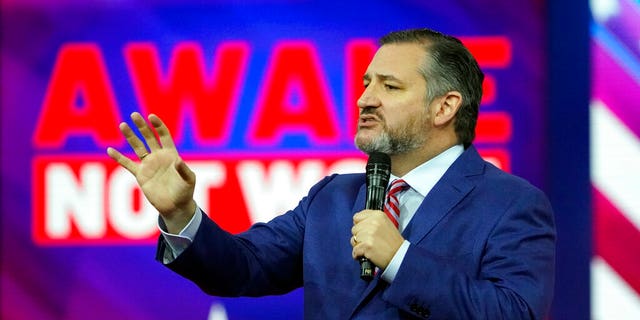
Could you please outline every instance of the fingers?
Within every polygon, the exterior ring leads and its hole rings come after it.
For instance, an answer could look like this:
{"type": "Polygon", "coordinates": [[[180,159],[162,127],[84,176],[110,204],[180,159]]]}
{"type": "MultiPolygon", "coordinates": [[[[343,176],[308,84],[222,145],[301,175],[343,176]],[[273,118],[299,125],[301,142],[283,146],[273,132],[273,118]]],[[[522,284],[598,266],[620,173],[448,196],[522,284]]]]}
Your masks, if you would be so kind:
{"type": "Polygon", "coordinates": [[[145,140],[146,144],[148,145],[151,152],[152,152],[160,148],[160,144],[159,144],[153,131],[150,127],[146,120],[137,112],[133,112],[131,115],[131,119],[145,140]]]}
{"type": "Polygon", "coordinates": [[[383,211],[366,209],[357,213],[353,216],[353,223],[356,224],[368,218],[371,218],[372,215],[376,215],[377,213],[378,212],[383,213],[381,212],[383,211]]]}
{"type": "Polygon", "coordinates": [[[403,240],[403,238],[397,229],[383,212],[378,210],[364,210],[354,215],[353,219],[354,224],[351,230],[352,235],[350,242],[352,248],[352,255],[354,259],[364,256],[380,267],[386,266],[397,249],[403,240]]]}
{"type": "Polygon", "coordinates": [[[164,148],[175,148],[173,140],[169,131],[166,126],[160,118],[154,114],[149,115],[149,120],[158,134],[161,143],[164,148]]]}
{"type": "Polygon", "coordinates": [[[137,164],[127,157],[121,154],[120,152],[113,148],[109,147],[108,149],[107,147],[107,154],[118,163],[127,170],[136,176],[137,164]]]}
{"type": "Polygon", "coordinates": [[[148,152],[144,144],[133,131],[126,122],[120,124],[119,128],[121,132],[133,150],[136,155],[140,158],[145,156],[148,152]]]}
{"type": "Polygon", "coordinates": [[[370,245],[372,241],[371,235],[368,230],[363,229],[361,225],[354,225],[352,228],[352,235],[350,239],[350,243],[352,247],[352,256],[355,260],[361,257],[365,257],[365,254],[370,245]]]}
{"type": "Polygon", "coordinates": [[[363,242],[357,242],[357,240],[352,237],[350,241],[351,241],[352,247],[352,258],[354,259],[358,259],[362,257],[371,258],[366,254],[370,251],[370,247],[365,243],[363,242]]]}
{"type": "Polygon", "coordinates": [[[139,112],[133,112],[130,116],[134,124],[142,136],[144,143],[126,122],[121,123],[119,128],[126,140],[140,160],[141,160],[152,152],[164,148],[175,149],[175,145],[169,131],[160,118],[153,114],[149,116],[149,121],[153,127],[153,130],[139,112]],[[156,137],[156,133],[158,134],[158,138],[156,137]],[[149,150],[146,149],[148,145],[149,150]]]}
{"type": "Polygon", "coordinates": [[[183,160],[179,159],[175,164],[175,168],[178,173],[181,177],[183,179],[189,184],[193,185],[195,182],[196,176],[194,172],[190,170],[186,164],[183,160]]]}

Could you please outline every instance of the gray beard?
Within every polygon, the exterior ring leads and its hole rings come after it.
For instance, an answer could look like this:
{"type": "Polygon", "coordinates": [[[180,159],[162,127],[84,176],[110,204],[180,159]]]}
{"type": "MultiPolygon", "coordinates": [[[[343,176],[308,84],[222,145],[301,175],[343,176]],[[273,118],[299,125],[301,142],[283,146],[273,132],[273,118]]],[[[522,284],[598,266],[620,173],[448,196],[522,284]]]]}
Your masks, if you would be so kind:
{"type": "Polygon", "coordinates": [[[390,155],[400,154],[415,150],[423,144],[426,139],[422,136],[411,135],[404,132],[402,133],[397,132],[391,134],[385,130],[378,137],[374,138],[370,143],[360,144],[357,141],[357,134],[354,142],[357,148],[366,153],[369,154],[373,152],[381,152],[390,155]]]}

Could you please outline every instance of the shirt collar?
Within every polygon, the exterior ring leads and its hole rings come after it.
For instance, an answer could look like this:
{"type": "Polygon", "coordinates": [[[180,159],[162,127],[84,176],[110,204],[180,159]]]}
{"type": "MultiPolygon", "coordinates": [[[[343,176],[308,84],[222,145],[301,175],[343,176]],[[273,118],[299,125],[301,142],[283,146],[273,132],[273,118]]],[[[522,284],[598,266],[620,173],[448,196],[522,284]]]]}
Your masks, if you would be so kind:
{"type": "MultiPolygon", "coordinates": [[[[425,197],[428,193],[444,174],[447,170],[464,151],[464,147],[460,144],[451,147],[433,158],[413,169],[406,174],[401,178],[423,197],[425,197]]],[[[400,178],[392,174],[390,178],[390,183],[396,179],[400,178]]]]}

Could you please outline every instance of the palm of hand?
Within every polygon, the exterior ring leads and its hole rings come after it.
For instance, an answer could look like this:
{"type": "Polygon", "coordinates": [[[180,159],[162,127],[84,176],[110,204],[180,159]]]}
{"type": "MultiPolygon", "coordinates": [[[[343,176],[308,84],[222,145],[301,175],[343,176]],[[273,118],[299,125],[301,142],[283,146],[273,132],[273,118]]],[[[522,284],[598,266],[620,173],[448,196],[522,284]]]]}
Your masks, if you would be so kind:
{"type": "Polygon", "coordinates": [[[175,212],[177,208],[191,200],[193,192],[193,186],[183,179],[176,169],[175,164],[179,161],[181,161],[179,156],[175,150],[160,149],[150,154],[140,163],[136,176],[136,179],[146,197],[153,206],[159,211],[163,213],[175,212]]]}

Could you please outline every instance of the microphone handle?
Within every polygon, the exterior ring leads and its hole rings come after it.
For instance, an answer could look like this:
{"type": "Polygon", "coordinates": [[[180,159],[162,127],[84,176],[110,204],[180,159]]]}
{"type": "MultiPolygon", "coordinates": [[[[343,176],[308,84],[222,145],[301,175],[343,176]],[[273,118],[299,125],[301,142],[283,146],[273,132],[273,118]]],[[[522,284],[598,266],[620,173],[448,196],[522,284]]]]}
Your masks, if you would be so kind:
{"type": "Polygon", "coordinates": [[[366,281],[370,281],[373,279],[375,266],[374,265],[370,260],[365,257],[360,257],[359,262],[360,260],[360,277],[361,279],[366,281]]]}
{"type": "MultiPolygon", "coordinates": [[[[384,185],[372,186],[367,190],[367,200],[365,206],[366,209],[377,210],[383,210],[384,197],[386,189],[386,185],[382,184],[384,185]]],[[[360,266],[360,279],[367,281],[371,281],[374,276],[374,271],[376,266],[367,258],[363,256],[359,258],[360,266]]]]}

